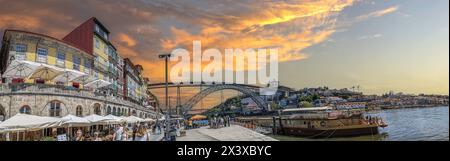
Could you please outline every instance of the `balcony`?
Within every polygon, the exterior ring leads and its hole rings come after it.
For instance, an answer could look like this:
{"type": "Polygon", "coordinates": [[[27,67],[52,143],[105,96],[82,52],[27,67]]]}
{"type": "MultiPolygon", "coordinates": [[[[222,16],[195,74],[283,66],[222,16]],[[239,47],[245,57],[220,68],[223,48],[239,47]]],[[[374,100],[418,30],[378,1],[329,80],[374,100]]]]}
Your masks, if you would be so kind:
{"type": "Polygon", "coordinates": [[[99,61],[95,61],[94,63],[94,67],[100,71],[105,73],[108,72],[108,66],[106,64],[98,62],[99,61]]]}

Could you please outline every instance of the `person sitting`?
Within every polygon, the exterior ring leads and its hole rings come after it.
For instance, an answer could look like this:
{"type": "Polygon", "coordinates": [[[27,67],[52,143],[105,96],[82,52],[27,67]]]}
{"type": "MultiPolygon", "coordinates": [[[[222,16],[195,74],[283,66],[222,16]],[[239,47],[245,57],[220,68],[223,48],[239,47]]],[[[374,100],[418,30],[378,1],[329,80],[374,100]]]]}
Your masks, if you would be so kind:
{"type": "Polygon", "coordinates": [[[101,137],[99,137],[99,132],[95,132],[94,135],[93,141],[102,141],[101,137]]]}
{"type": "Polygon", "coordinates": [[[75,141],[84,141],[85,138],[83,137],[82,130],[80,129],[78,129],[76,133],[75,141]]]}

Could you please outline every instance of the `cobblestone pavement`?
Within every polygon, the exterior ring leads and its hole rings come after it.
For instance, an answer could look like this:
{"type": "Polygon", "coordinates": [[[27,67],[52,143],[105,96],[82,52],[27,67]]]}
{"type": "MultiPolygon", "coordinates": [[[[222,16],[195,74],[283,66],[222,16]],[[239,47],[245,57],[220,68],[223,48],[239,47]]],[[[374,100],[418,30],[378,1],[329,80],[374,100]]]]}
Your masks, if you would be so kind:
{"type": "Polygon", "coordinates": [[[276,141],[278,140],[272,138],[256,132],[238,125],[231,125],[230,127],[226,127],[217,129],[211,129],[208,127],[204,127],[196,129],[187,130],[186,132],[186,136],[180,137],[177,138],[177,141],[276,141]]]}

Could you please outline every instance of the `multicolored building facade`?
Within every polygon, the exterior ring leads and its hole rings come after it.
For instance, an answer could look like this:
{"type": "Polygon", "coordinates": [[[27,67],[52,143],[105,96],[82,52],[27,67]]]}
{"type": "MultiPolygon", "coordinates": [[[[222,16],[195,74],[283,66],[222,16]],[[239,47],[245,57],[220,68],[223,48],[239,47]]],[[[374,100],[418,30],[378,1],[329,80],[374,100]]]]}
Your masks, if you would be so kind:
{"type": "Polygon", "coordinates": [[[135,115],[141,117],[151,117],[157,115],[149,104],[149,92],[146,88],[149,79],[142,76],[143,70],[142,65],[134,65],[129,58],[123,59],[110,40],[109,30],[96,18],[90,18],[61,39],[33,32],[16,30],[5,30],[0,53],[0,64],[1,82],[0,95],[2,102],[0,106],[0,119],[5,119],[16,113],[30,113],[38,115],[61,116],[65,114],[84,115],[93,113],[102,115],[113,114],[118,116],[123,115],[135,115]],[[34,93],[41,98],[35,98],[34,104],[18,98],[23,94],[29,94],[34,93]],[[41,95],[52,96],[66,100],[57,100],[50,98],[40,97],[41,95]],[[90,100],[83,103],[67,103],[76,100],[84,100],[90,100]],[[41,87],[54,92],[43,94],[41,87]]]}

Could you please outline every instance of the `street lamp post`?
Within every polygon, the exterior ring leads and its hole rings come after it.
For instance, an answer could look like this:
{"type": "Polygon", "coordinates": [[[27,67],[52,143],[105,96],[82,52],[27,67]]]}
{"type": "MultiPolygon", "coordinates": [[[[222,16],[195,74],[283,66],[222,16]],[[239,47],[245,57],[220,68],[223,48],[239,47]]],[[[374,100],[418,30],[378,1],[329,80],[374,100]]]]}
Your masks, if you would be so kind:
{"type": "Polygon", "coordinates": [[[166,114],[166,122],[165,135],[164,133],[165,140],[169,140],[170,136],[169,137],[170,129],[170,121],[171,110],[169,105],[168,94],[168,61],[171,56],[171,54],[163,54],[159,55],[159,58],[164,59],[165,59],[165,105],[166,109],[167,107],[169,108],[167,113],[166,114]]]}

